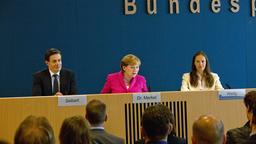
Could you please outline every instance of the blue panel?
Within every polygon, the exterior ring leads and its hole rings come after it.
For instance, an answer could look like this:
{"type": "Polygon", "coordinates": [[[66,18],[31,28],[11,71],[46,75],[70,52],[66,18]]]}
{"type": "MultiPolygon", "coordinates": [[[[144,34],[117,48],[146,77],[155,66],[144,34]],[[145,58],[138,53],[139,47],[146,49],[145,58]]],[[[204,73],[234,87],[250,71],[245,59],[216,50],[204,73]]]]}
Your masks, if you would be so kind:
{"type": "Polygon", "coordinates": [[[2,55],[0,58],[2,67],[0,72],[1,88],[0,96],[20,96],[31,95],[32,74],[37,71],[45,68],[43,57],[46,50],[51,47],[61,48],[63,55],[63,66],[75,71],[78,83],[79,93],[99,93],[105,81],[107,74],[112,72],[119,71],[119,62],[123,55],[129,53],[133,53],[141,58],[142,64],[140,73],[146,77],[148,83],[153,91],[162,91],[179,90],[181,83],[181,77],[184,72],[190,71],[192,55],[199,50],[204,50],[208,55],[213,72],[218,73],[224,86],[226,83],[233,88],[238,88],[255,87],[256,83],[255,70],[255,56],[256,18],[250,16],[250,1],[240,1],[240,11],[237,13],[230,12],[230,6],[229,1],[222,0],[220,13],[215,14],[210,9],[210,4],[211,0],[201,0],[201,14],[192,14],[189,10],[189,0],[179,0],[180,4],[180,15],[168,14],[168,0],[157,0],[158,10],[157,16],[147,15],[146,10],[146,0],[137,0],[137,14],[128,16],[124,15],[124,0],[99,1],[95,0],[27,0],[23,1],[15,0],[0,0],[0,35],[1,41],[0,46],[2,55]]]}

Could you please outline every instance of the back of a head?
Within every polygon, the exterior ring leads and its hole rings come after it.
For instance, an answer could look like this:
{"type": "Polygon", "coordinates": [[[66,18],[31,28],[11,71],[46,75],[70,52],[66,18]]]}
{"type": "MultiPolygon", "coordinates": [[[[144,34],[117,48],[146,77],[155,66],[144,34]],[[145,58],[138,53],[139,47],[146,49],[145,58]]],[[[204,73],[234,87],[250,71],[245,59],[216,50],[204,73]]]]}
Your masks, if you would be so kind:
{"type": "Polygon", "coordinates": [[[159,104],[157,105],[148,107],[144,112],[142,118],[141,125],[147,137],[151,140],[157,141],[165,138],[168,134],[170,125],[172,120],[171,120],[173,116],[172,115],[170,110],[166,106],[159,104]]]}
{"type": "Polygon", "coordinates": [[[96,125],[104,123],[106,116],[106,105],[102,102],[99,100],[91,100],[86,106],[86,117],[90,124],[92,125],[96,125]]]}
{"type": "Polygon", "coordinates": [[[253,107],[256,103],[256,91],[251,91],[247,93],[244,98],[244,102],[245,106],[250,110],[248,111],[251,111],[253,107]]]}
{"type": "Polygon", "coordinates": [[[222,121],[217,120],[214,116],[210,115],[202,115],[204,116],[200,116],[198,120],[196,120],[193,124],[193,136],[192,140],[194,144],[223,144],[224,140],[224,126],[222,122],[222,121]]]}
{"type": "Polygon", "coordinates": [[[20,125],[15,134],[14,144],[54,144],[55,142],[53,130],[48,120],[44,117],[42,117],[28,116],[28,117],[24,119],[22,123],[20,125]]]}
{"type": "Polygon", "coordinates": [[[73,117],[66,118],[63,122],[61,127],[59,136],[60,144],[90,144],[89,129],[87,122],[85,118],[81,116],[71,116],[73,117]]]}

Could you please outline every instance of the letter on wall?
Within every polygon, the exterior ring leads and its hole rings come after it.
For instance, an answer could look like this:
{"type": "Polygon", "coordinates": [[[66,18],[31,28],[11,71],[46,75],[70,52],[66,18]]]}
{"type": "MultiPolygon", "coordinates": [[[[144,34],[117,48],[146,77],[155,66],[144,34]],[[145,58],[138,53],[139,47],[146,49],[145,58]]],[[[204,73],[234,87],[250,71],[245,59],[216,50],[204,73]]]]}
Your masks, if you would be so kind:
{"type": "Polygon", "coordinates": [[[200,0],[191,0],[190,3],[190,11],[193,13],[200,13],[200,0]]]}
{"type": "Polygon", "coordinates": [[[239,3],[239,0],[232,0],[230,1],[231,3],[231,9],[230,7],[231,12],[236,13],[240,10],[240,7],[238,3],[239,3]]]}
{"type": "Polygon", "coordinates": [[[179,14],[179,4],[178,0],[169,0],[169,13],[172,14],[174,13],[174,3],[175,5],[175,13],[178,14],[179,14]]]}
{"type": "Polygon", "coordinates": [[[131,15],[135,14],[137,9],[136,5],[135,0],[133,0],[130,2],[127,0],[125,0],[125,15],[131,15]]]}
{"type": "Polygon", "coordinates": [[[148,12],[148,14],[152,15],[157,13],[157,6],[156,6],[156,0],[147,0],[147,12],[148,12]],[[151,7],[151,6],[153,6],[151,7]],[[152,7],[153,7],[153,8],[152,7]]]}
{"type": "Polygon", "coordinates": [[[219,13],[221,9],[220,10],[221,5],[220,0],[212,0],[211,7],[212,11],[215,13],[219,13]]]}
{"type": "Polygon", "coordinates": [[[255,17],[255,8],[256,10],[255,5],[255,0],[251,0],[251,12],[253,17],[255,17]]]}

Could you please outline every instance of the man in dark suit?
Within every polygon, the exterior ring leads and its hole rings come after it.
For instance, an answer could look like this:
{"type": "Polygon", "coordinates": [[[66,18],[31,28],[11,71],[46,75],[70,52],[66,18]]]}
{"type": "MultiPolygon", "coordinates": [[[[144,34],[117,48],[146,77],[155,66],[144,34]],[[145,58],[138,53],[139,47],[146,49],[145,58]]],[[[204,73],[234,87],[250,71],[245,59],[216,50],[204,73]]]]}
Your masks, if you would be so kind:
{"type": "Polygon", "coordinates": [[[55,95],[59,96],[64,95],[70,95],[75,94],[77,93],[76,86],[75,76],[73,72],[67,69],[62,68],[62,65],[61,52],[53,47],[46,52],[45,57],[45,62],[48,67],[49,68],[39,72],[38,72],[33,75],[33,79],[32,94],[34,96],[46,96],[55,95]]]}
{"type": "Polygon", "coordinates": [[[172,132],[173,126],[171,122],[171,112],[169,108],[161,104],[159,104],[157,105],[151,106],[147,108],[146,109],[143,114],[142,116],[141,127],[141,133],[144,138],[144,140],[145,144],[167,144],[167,140],[168,134],[170,134],[172,132]]]}
{"type": "Polygon", "coordinates": [[[105,121],[107,120],[106,105],[100,101],[98,100],[91,100],[86,106],[86,118],[89,122],[91,126],[91,135],[93,143],[98,144],[124,144],[124,139],[118,137],[113,135],[106,132],[103,126],[105,121]]]}
{"type": "MultiPolygon", "coordinates": [[[[248,139],[252,138],[253,132],[252,131],[253,127],[251,127],[251,124],[256,125],[254,124],[253,123],[254,109],[256,109],[256,91],[251,91],[247,93],[244,98],[244,104],[246,108],[246,112],[247,118],[248,120],[244,126],[237,128],[232,129],[227,131],[227,143],[225,144],[242,144],[247,143],[248,139]]],[[[254,134],[254,141],[252,142],[256,143],[256,138],[254,134]]]]}
{"type": "Polygon", "coordinates": [[[176,135],[175,124],[175,120],[174,116],[168,107],[167,107],[163,105],[154,105],[156,106],[151,106],[147,108],[143,114],[141,124],[141,130],[143,138],[143,139],[135,141],[135,144],[166,144],[186,144],[186,140],[182,138],[177,137],[176,135]]]}
{"type": "Polygon", "coordinates": [[[250,137],[251,130],[250,125],[250,121],[248,121],[244,126],[237,128],[232,129],[227,131],[227,140],[226,144],[239,144],[246,143],[247,141],[250,137]]]}
{"type": "Polygon", "coordinates": [[[192,140],[192,144],[225,144],[225,137],[224,130],[224,126],[222,122],[212,115],[202,115],[193,123],[192,140]]]}

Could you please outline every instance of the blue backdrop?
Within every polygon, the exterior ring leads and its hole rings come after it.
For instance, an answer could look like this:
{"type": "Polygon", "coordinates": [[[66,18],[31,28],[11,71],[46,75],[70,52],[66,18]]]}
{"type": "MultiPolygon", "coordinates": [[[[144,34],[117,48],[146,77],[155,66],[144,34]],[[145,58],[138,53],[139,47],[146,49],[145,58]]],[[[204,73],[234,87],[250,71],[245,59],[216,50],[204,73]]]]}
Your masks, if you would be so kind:
{"type": "Polygon", "coordinates": [[[255,53],[256,23],[256,18],[251,16],[250,1],[240,1],[240,11],[237,13],[231,13],[229,1],[221,0],[221,11],[218,13],[213,13],[210,8],[211,0],[201,0],[201,14],[192,14],[189,10],[189,0],[179,0],[180,4],[180,14],[168,14],[168,0],[157,0],[157,14],[153,16],[146,13],[146,0],[137,0],[137,11],[135,15],[124,15],[124,0],[104,0],[102,1],[94,0],[0,0],[0,26],[1,70],[0,72],[1,86],[0,96],[26,96],[31,95],[32,75],[35,72],[45,68],[44,59],[44,54],[47,49],[53,47],[61,49],[63,56],[63,67],[71,69],[75,72],[79,91],[81,94],[90,93],[99,93],[104,83],[108,73],[119,71],[119,62],[122,57],[130,52],[141,58],[142,63],[140,73],[145,76],[152,91],[168,91],[179,90],[181,83],[182,73],[190,71],[192,55],[199,50],[205,51],[208,55],[213,72],[219,73],[223,87],[227,83],[233,88],[238,88],[255,87],[256,83],[255,73],[256,69],[255,63],[256,59],[255,53]]]}

